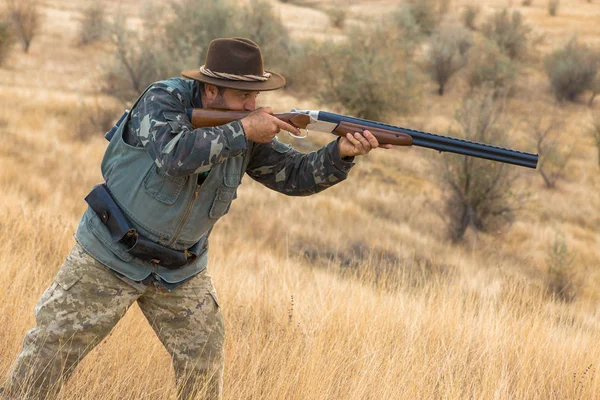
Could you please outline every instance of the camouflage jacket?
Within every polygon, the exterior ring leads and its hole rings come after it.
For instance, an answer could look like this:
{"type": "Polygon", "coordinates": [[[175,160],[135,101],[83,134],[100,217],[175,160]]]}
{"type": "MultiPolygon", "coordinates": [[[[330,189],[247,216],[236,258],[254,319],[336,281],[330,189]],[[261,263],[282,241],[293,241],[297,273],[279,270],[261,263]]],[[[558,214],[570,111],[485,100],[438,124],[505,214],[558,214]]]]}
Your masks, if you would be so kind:
{"type": "MultiPolygon", "coordinates": [[[[231,157],[241,156],[251,147],[250,161],[245,172],[253,179],[272,189],[287,195],[302,196],[316,193],[346,179],[348,172],[354,164],[352,159],[341,160],[336,140],[312,153],[304,154],[275,139],[266,144],[253,143],[250,147],[246,139],[241,122],[237,121],[217,127],[195,129],[191,124],[187,111],[183,103],[184,96],[189,97],[189,93],[184,94],[164,81],[155,83],[132,111],[131,119],[124,133],[124,140],[131,145],[145,147],[157,166],[170,176],[178,176],[207,173],[213,165],[221,163],[231,157]]],[[[197,108],[202,107],[200,92],[203,86],[198,82],[193,83],[192,105],[197,108]]]]}
{"type": "Polygon", "coordinates": [[[237,197],[237,189],[245,173],[270,188],[288,195],[307,195],[318,192],[345,179],[353,162],[340,159],[336,140],[313,153],[303,154],[275,139],[265,145],[247,141],[240,121],[216,127],[195,129],[191,126],[186,109],[200,106],[199,83],[178,78],[154,83],[135,103],[130,114],[117,128],[105,152],[101,165],[103,177],[113,198],[136,231],[147,239],[193,256],[191,262],[177,269],[168,269],[161,265],[159,258],[151,262],[134,257],[123,243],[116,241],[98,216],[89,208],[84,213],[75,236],[79,244],[97,260],[122,276],[138,282],[151,276],[172,290],[207,267],[208,236],[215,223],[228,212],[232,203],[237,197]]]}

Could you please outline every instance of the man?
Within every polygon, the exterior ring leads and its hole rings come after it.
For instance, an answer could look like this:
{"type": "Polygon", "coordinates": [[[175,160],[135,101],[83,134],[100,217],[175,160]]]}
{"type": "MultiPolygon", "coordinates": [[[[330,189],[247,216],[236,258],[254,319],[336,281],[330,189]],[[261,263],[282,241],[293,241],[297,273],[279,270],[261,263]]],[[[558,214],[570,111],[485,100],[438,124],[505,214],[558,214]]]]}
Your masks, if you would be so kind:
{"type": "Polygon", "coordinates": [[[101,165],[105,185],[97,185],[86,199],[90,205],[81,220],[75,236],[77,241],[51,285],[43,294],[36,307],[36,326],[27,333],[7,385],[9,395],[37,397],[53,396],[85,355],[105,337],[135,300],[172,357],[180,398],[220,398],[222,393],[224,325],[215,290],[207,269],[208,236],[216,221],[228,212],[244,173],[270,188],[289,195],[311,195],[344,180],[353,164],[353,157],[367,153],[378,146],[377,139],[367,131],[341,138],[310,154],[301,154],[274,138],[280,130],[299,133],[296,128],[272,116],[270,108],[256,109],[256,97],[260,91],[277,90],[285,85],[284,77],[273,72],[265,72],[259,47],[250,40],[240,38],[216,39],[210,43],[205,64],[199,69],[182,72],[187,79],[175,78],[155,83],[144,92],[119,124],[110,141],[101,165]],[[251,111],[247,117],[222,126],[196,129],[191,125],[187,110],[199,107],[251,111]]]}

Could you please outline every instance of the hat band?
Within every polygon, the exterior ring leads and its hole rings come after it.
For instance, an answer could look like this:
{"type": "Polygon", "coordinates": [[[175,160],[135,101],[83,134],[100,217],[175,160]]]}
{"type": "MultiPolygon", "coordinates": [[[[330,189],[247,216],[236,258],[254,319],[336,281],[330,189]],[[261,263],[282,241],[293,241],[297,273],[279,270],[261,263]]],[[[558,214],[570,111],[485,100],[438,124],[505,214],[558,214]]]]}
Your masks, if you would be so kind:
{"type": "Polygon", "coordinates": [[[237,81],[256,82],[258,81],[261,82],[267,81],[271,76],[271,73],[265,72],[262,76],[254,75],[239,75],[226,73],[216,72],[207,69],[204,65],[200,67],[200,72],[205,75],[213,78],[231,80],[237,81]]]}

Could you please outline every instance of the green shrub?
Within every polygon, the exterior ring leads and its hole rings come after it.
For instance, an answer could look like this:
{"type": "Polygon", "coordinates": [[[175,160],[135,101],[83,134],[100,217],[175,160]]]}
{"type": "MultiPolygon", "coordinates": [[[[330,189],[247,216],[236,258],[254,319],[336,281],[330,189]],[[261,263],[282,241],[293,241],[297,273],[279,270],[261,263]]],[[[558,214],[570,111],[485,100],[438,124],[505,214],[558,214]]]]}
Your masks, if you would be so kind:
{"type": "Polygon", "coordinates": [[[413,55],[415,50],[423,38],[423,33],[412,12],[411,6],[403,2],[391,15],[389,22],[390,26],[389,31],[389,35],[395,35],[395,48],[403,48],[405,56],[410,57],[413,55]]]}
{"type": "Polygon", "coordinates": [[[510,15],[507,9],[491,15],[483,26],[482,31],[487,38],[495,42],[498,46],[506,55],[512,59],[521,59],[527,54],[529,34],[531,30],[528,26],[523,23],[521,14],[517,11],[513,11],[510,15]]]}
{"type": "Polygon", "coordinates": [[[408,9],[423,33],[428,35],[433,33],[442,20],[449,8],[450,0],[409,0],[408,5],[408,9]]]}
{"type": "Polygon", "coordinates": [[[497,45],[489,40],[485,40],[470,51],[467,73],[467,80],[471,89],[479,88],[484,86],[488,86],[493,89],[496,94],[503,93],[508,93],[510,89],[513,85],[516,77],[516,68],[511,60],[508,56],[501,52],[497,45]]]}
{"type": "Polygon", "coordinates": [[[575,39],[571,39],[564,48],[555,50],[545,60],[545,66],[546,72],[550,80],[551,88],[558,101],[568,100],[573,102],[575,98],[586,90],[591,89],[598,72],[600,65],[600,59],[598,53],[593,51],[583,44],[578,43],[575,39]]]}
{"type": "Polygon", "coordinates": [[[442,25],[439,30],[433,35],[428,48],[426,58],[426,68],[431,77],[438,83],[438,95],[443,95],[445,86],[450,78],[466,64],[467,56],[467,52],[472,43],[472,37],[469,31],[465,28],[459,25],[442,25]]]}
{"type": "Polygon", "coordinates": [[[395,50],[395,43],[386,30],[364,30],[355,32],[344,43],[326,42],[314,52],[319,52],[320,65],[315,68],[323,78],[319,92],[320,99],[327,103],[340,105],[353,116],[374,120],[380,120],[391,111],[397,114],[408,111],[417,100],[415,87],[416,79],[415,73],[400,50],[395,50]]]}
{"type": "Polygon", "coordinates": [[[113,24],[111,38],[114,45],[114,50],[111,62],[105,65],[105,90],[125,101],[130,101],[140,94],[146,86],[155,81],[179,75],[185,69],[199,68],[205,61],[206,53],[210,41],[217,38],[242,36],[252,39],[261,47],[266,69],[278,69],[286,76],[292,47],[288,32],[267,2],[254,0],[244,7],[240,7],[231,2],[220,0],[184,0],[169,2],[161,7],[165,8],[148,10],[148,17],[143,19],[143,28],[137,32],[129,31],[122,20],[113,24]],[[171,16],[158,24],[151,14],[171,16]]]}
{"type": "Polygon", "coordinates": [[[181,71],[176,62],[169,58],[169,53],[166,52],[161,40],[146,30],[136,32],[128,29],[125,19],[118,17],[110,28],[110,38],[114,48],[111,58],[103,65],[104,71],[104,85],[103,90],[126,103],[135,99],[152,82],[165,79],[175,74],[179,75],[181,71]]]}

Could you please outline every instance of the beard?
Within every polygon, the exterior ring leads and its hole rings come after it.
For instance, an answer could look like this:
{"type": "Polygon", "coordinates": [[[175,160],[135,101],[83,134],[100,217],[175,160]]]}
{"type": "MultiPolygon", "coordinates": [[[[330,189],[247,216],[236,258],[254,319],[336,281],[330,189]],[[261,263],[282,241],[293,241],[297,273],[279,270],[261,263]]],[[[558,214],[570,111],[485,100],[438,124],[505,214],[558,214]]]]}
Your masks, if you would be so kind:
{"type": "Polygon", "coordinates": [[[219,109],[223,109],[228,110],[229,108],[227,105],[223,95],[222,94],[218,94],[216,98],[211,103],[207,108],[219,109]]]}

